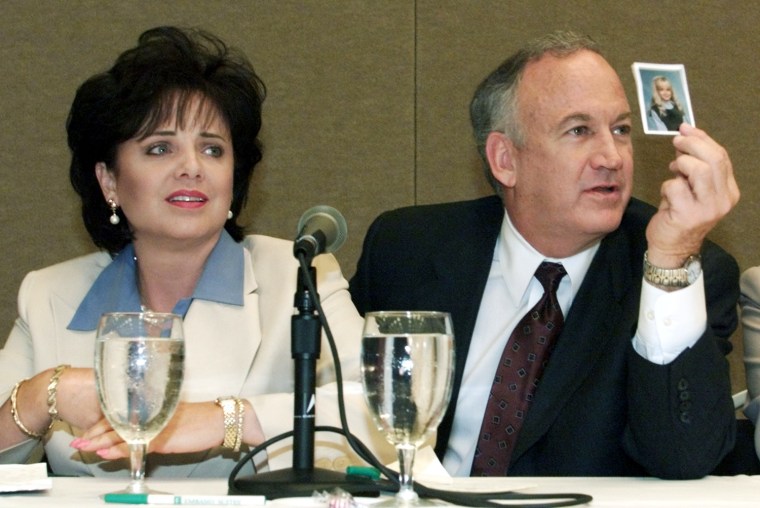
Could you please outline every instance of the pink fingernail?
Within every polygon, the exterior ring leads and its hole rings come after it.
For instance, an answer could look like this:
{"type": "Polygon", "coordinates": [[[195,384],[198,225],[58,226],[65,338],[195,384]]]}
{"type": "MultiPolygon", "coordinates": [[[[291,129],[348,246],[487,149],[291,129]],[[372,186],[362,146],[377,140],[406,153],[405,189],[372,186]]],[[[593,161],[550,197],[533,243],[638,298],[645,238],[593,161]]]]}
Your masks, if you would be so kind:
{"type": "Polygon", "coordinates": [[[82,438],[77,438],[72,442],[71,446],[75,447],[76,448],[82,448],[90,445],[90,441],[86,439],[82,438]]]}

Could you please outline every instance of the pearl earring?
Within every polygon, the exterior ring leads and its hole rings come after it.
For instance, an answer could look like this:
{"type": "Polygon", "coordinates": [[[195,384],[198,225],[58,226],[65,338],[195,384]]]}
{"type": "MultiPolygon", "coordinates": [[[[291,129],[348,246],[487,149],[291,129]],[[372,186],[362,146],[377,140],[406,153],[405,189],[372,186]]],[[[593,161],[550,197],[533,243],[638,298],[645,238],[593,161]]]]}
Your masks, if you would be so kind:
{"type": "Polygon", "coordinates": [[[108,204],[110,208],[112,213],[110,217],[109,218],[109,222],[114,226],[119,224],[120,222],[120,218],[116,212],[117,208],[118,208],[115,202],[111,199],[109,199],[108,204]]]}
{"type": "Polygon", "coordinates": [[[234,215],[232,211],[230,209],[227,214],[227,219],[230,220],[232,219],[234,215]]]}

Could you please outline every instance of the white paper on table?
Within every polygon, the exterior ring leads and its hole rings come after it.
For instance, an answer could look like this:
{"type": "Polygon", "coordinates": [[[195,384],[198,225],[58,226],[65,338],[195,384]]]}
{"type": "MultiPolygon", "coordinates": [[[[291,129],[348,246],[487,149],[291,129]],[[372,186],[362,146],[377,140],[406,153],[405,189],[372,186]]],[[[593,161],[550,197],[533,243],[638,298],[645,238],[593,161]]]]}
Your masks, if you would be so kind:
{"type": "Polygon", "coordinates": [[[9,492],[28,491],[47,490],[52,488],[52,479],[47,476],[47,465],[44,463],[35,463],[33,464],[14,464],[0,465],[0,492],[9,492]]]}
{"type": "MultiPolygon", "coordinates": [[[[494,486],[494,477],[470,477],[453,479],[442,465],[431,446],[424,446],[417,451],[413,471],[413,479],[429,487],[444,490],[471,492],[489,492],[503,490],[494,486]]],[[[532,483],[510,483],[509,488],[504,490],[514,491],[530,489],[536,485],[532,483]]],[[[398,473],[399,462],[395,462],[386,466],[398,473]]]]}

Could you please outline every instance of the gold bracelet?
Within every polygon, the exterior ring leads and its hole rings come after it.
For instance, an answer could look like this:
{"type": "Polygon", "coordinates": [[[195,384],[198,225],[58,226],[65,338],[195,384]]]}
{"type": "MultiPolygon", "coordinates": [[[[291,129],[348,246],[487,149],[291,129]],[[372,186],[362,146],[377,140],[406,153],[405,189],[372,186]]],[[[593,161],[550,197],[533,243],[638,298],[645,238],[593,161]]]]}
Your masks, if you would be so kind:
{"type": "Polygon", "coordinates": [[[233,451],[238,452],[241,448],[243,432],[243,421],[245,408],[243,402],[240,398],[236,398],[236,406],[237,430],[235,443],[233,451]]]}
{"type": "Polygon", "coordinates": [[[18,428],[26,435],[31,438],[38,439],[43,437],[43,434],[34,432],[28,429],[22,422],[19,417],[17,405],[17,396],[19,388],[27,379],[17,382],[12,391],[10,399],[11,401],[11,413],[14,421],[18,428]]]}
{"type": "Polygon", "coordinates": [[[216,398],[215,403],[222,408],[224,420],[224,438],[222,443],[222,447],[231,449],[235,451],[239,451],[239,443],[241,439],[239,429],[242,425],[237,422],[242,419],[239,415],[239,399],[229,396],[216,398]]]}
{"type": "Polygon", "coordinates": [[[63,364],[56,367],[50,379],[47,389],[47,397],[48,413],[51,418],[50,428],[55,423],[53,422],[60,420],[57,407],[57,389],[60,378],[64,370],[71,366],[67,364],[63,364]]]}

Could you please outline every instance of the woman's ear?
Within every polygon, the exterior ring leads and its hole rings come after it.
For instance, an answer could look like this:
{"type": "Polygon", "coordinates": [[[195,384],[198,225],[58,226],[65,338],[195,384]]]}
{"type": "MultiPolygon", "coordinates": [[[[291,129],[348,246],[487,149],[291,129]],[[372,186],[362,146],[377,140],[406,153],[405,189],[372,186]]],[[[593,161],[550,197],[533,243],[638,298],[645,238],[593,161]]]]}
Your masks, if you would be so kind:
{"type": "Polygon", "coordinates": [[[501,132],[493,131],[489,135],[486,141],[486,154],[492,174],[496,180],[500,182],[505,189],[513,187],[515,185],[517,177],[516,173],[515,154],[516,149],[514,144],[510,138],[505,134],[501,132]]]}
{"type": "Polygon", "coordinates": [[[118,204],[116,189],[116,180],[113,171],[108,168],[104,162],[98,162],[95,166],[95,170],[96,176],[105,199],[108,200],[112,200],[118,204]]]}

